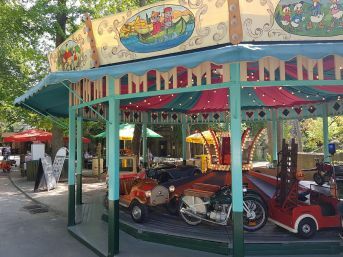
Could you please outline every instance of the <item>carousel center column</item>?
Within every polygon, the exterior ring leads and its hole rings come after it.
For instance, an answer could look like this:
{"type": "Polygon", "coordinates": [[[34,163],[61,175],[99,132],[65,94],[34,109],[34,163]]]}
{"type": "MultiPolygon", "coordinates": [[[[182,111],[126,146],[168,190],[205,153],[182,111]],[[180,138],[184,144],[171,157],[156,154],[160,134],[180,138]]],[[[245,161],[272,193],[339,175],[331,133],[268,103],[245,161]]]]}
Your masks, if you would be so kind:
{"type": "Polygon", "coordinates": [[[107,80],[109,84],[110,93],[109,104],[109,123],[108,158],[108,172],[109,176],[108,195],[109,210],[108,217],[108,256],[112,257],[113,256],[119,254],[119,179],[120,155],[119,157],[120,151],[119,131],[120,127],[120,100],[115,98],[114,91],[114,80],[111,78],[107,80]]]}
{"type": "Polygon", "coordinates": [[[243,221],[243,209],[242,164],[241,137],[241,97],[240,74],[240,63],[234,63],[230,65],[230,79],[231,83],[229,95],[230,111],[231,124],[230,128],[231,140],[231,173],[232,179],[231,183],[232,187],[232,197],[233,205],[232,209],[233,225],[233,257],[243,257],[244,255],[243,221]]]}

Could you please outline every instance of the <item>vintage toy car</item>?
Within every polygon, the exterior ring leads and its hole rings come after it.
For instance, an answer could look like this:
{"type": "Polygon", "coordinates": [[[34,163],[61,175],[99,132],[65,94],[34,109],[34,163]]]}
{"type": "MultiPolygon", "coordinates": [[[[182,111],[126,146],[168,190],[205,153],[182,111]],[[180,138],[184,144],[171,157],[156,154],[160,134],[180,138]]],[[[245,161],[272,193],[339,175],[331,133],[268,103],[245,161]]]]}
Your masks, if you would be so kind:
{"type": "MultiPolygon", "coordinates": [[[[172,184],[167,187],[160,185],[157,180],[151,178],[147,178],[145,172],[138,172],[139,170],[137,166],[137,158],[134,156],[120,156],[120,195],[119,204],[124,207],[129,208],[133,220],[138,223],[144,222],[148,217],[149,207],[153,207],[159,205],[168,204],[170,197],[170,193],[174,192],[175,188],[172,184]]],[[[107,194],[106,193],[105,202],[105,206],[108,208],[107,194]]]]}
{"type": "Polygon", "coordinates": [[[130,209],[132,219],[137,223],[141,223],[148,218],[149,207],[153,207],[159,205],[168,204],[170,197],[170,193],[174,192],[175,188],[172,184],[168,188],[164,186],[158,184],[156,180],[148,178],[143,179],[139,178],[137,179],[126,179],[121,181],[121,187],[123,190],[121,193],[119,203],[120,205],[130,209]]]}
{"type": "Polygon", "coordinates": [[[202,174],[201,170],[196,166],[188,165],[182,165],[178,166],[172,165],[168,165],[170,166],[165,166],[159,167],[152,169],[146,171],[147,176],[150,178],[156,179],[158,182],[162,184],[168,182],[174,183],[183,180],[191,179],[191,180],[196,176],[202,174]]]}

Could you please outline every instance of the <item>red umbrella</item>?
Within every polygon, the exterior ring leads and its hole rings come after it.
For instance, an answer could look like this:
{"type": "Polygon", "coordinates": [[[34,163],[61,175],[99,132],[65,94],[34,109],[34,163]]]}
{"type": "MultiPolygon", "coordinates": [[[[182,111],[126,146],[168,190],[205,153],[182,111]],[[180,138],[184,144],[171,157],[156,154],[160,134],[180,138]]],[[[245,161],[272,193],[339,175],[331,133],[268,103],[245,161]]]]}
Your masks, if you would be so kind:
{"type": "MultiPolygon", "coordinates": [[[[41,141],[51,141],[52,137],[52,133],[37,129],[30,129],[32,130],[28,130],[13,134],[13,135],[6,137],[4,137],[3,142],[22,142],[41,141]]],[[[83,143],[89,144],[91,140],[87,138],[83,137],[82,139],[83,143]]],[[[68,141],[68,137],[66,136],[65,135],[64,140],[66,142],[68,141]]]]}
{"type": "Polygon", "coordinates": [[[25,131],[19,132],[7,137],[4,137],[3,142],[20,142],[39,141],[47,141],[51,139],[52,135],[50,132],[48,132],[36,129],[31,129],[25,131]]]}

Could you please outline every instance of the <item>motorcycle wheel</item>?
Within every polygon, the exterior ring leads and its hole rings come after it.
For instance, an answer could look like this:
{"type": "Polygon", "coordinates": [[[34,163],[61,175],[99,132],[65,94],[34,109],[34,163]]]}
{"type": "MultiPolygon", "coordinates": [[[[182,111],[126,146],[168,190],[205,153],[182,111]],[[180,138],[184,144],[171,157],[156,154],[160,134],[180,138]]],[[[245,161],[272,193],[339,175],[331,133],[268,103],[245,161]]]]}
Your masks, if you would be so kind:
{"type": "Polygon", "coordinates": [[[247,211],[243,210],[243,227],[245,231],[253,232],[258,230],[262,228],[266,223],[268,219],[267,214],[267,209],[263,203],[262,201],[255,197],[250,196],[246,196],[243,200],[245,204],[249,209],[251,213],[249,218],[247,211]]]}
{"type": "Polygon", "coordinates": [[[185,213],[180,210],[184,209],[188,209],[189,207],[182,199],[180,202],[179,213],[182,218],[187,224],[195,226],[201,223],[201,219],[199,218],[194,217],[185,213]]]}
{"type": "Polygon", "coordinates": [[[317,171],[313,176],[314,181],[319,185],[322,186],[324,183],[324,179],[317,171]]]}

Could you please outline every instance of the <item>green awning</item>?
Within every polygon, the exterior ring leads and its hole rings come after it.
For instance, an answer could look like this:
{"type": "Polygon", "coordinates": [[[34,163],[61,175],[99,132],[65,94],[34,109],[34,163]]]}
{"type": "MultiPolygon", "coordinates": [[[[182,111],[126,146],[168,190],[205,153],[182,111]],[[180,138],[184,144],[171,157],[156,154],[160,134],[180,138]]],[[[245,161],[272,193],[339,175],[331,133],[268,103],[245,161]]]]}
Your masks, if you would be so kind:
{"type": "MultiPolygon", "coordinates": [[[[119,134],[120,140],[132,140],[133,138],[135,124],[121,124],[120,126],[120,130],[119,134]]],[[[152,130],[148,128],[147,129],[147,137],[154,138],[161,138],[162,136],[152,130]]],[[[94,138],[105,138],[106,136],[106,131],[94,136],[94,138]]]]}

